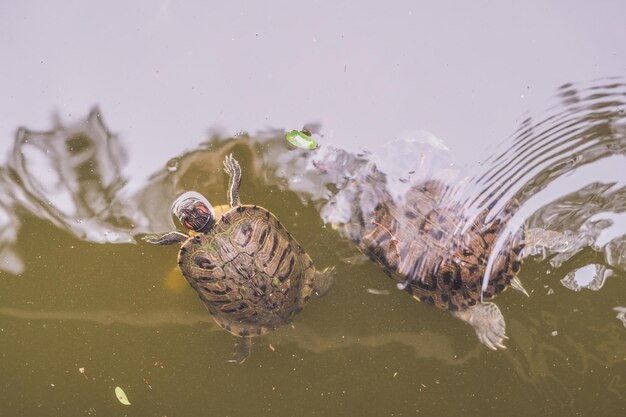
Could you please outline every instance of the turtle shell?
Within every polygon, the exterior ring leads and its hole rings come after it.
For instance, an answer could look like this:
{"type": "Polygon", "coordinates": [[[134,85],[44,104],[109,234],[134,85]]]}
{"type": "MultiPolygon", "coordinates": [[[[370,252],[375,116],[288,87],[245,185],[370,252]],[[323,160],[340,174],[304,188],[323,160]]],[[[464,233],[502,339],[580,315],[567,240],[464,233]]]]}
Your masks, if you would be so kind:
{"type": "Polygon", "coordinates": [[[179,255],[179,266],[184,276],[197,293],[219,325],[233,334],[242,337],[260,335],[279,326],[290,322],[295,313],[302,309],[310,298],[315,270],[311,259],[296,241],[270,212],[258,206],[241,205],[226,211],[220,216],[212,230],[205,234],[198,234],[189,238],[182,246],[179,255]]]}
{"type": "MultiPolygon", "coordinates": [[[[361,238],[359,244],[360,249],[383,267],[387,273],[418,300],[452,311],[461,310],[474,305],[481,300],[482,282],[491,255],[507,221],[518,208],[517,201],[511,201],[492,219],[487,220],[492,207],[488,207],[475,218],[469,227],[465,227],[468,221],[460,204],[441,204],[447,190],[440,181],[427,181],[410,189],[403,204],[396,206],[390,199],[379,204],[374,211],[372,219],[363,221],[361,238]]],[[[508,237],[493,262],[487,287],[482,295],[485,300],[506,289],[521,267],[520,255],[523,248],[524,232],[522,228],[514,235],[508,237]]]]}

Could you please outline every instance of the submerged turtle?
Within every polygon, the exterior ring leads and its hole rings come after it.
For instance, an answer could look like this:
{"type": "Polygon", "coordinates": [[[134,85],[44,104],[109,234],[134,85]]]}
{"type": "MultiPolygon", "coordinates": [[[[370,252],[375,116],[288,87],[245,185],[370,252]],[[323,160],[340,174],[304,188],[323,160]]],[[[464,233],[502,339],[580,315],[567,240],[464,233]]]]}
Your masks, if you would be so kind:
{"type": "Polygon", "coordinates": [[[179,267],[189,283],[196,291],[217,323],[223,328],[239,338],[235,346],[234,362],[242,363],[250,353],[251,337],[262,335],[282,325],[289,323],[294,315],[304,307],[314,293],[321,295],[329,289],[334,279],[334,269],[330,268],[320,272],[315,270],[312,260],[271,212],[255,205],[242,205],[238,194],[241,177],[241,168],[231,154],[224,159],[224,168],[230,179],[228,191],[229,205],[214,207],[201,195],[195,192],[184,193],[173,203],[172,210],[184,226],[190,230],[190,236],[177,231],[143,237],[147,242],[162,245],[182,243],[178,258],[179,267]]]}
{"type": "Polygon", "coordinates": [[[380,265],[397,283],[398,287],[408,292],[417,300],[444,309],[473,326],[480,341],[491,349],[504,348],[505,330],[505,321],[497,305],[483,300],[491,298],[510,286],[527,294],[516,275],[521,267],[521,253],[524,246],[524,229],[520,230],[507,238],[502,246],[495,246],[507,222],[518,208],[518,203],[512,200],[492,219],[488,218],[495,203],[483,211],[469,224],[461,204],[446,201],[449,189],[439,181],[431,180],[416,184],[409,188],[402,203],[396,203],[387,192],[368,184],[355,182],[342,191],[348,195],[352,205],[350,218],[334,224],[342,234],[352,239],[363,253],[380,265]],[[483,278],[487,272],[489,277],[483,289],[483,278]]]}

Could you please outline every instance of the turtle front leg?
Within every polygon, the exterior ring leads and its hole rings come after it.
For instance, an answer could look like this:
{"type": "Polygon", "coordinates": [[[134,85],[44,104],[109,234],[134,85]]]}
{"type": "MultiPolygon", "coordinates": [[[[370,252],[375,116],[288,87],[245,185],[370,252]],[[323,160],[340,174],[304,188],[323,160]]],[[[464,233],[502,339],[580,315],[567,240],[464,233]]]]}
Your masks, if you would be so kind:
{"type": "Polygon", "coordinates": [[[173,231],[158,235],[147,235],[142,238],[145,241],[152,244],[164,245],[168,245],[176,243],[181,243],[188,239],[189,236],[177,231],[173,231]]]}
{"type": "Polygon", "coordinates": [[[230,153],[223,162],[225,172],[229,175],[229,180],[228,197],[229,203],[231,207],[236,207],[241,205],[239,197],[239,190],[241,178],[241,169],[239,163],[230,153]]]}
{"type": "Polygon", "coordinates": [[[473,326],[480,341],[492,350],[497,350],[497,348],[506,348],[503,344],[504,339],[509,339],[505,334],[506,328],[504,319],[499,309],[496,304],[489,302],[484,302],[463,310],[452,312],[453,315],[473,326]]]}

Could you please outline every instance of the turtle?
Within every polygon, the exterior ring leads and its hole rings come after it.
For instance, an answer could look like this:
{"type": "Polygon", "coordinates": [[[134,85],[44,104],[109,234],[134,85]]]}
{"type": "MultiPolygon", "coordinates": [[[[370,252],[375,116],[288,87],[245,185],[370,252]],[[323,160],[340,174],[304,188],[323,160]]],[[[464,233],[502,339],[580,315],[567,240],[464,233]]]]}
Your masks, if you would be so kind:
{"type": "Polygon", "coordinates": [[[256,205],[242,205],[239,196],[241,169],[236,159],[230,153],[223,161],[224,169],[230,178],[227,195],[229,204],[213,207],[203,195],[194,191],[185,192],[176,199],[172,206],[172,212],[189,231],[189,236],[176,230],[162,234],[143,236],[145,241],[156,245],[182,244],[178,256],[179,268],[191,287],[195,290],[218,325],[239,338],[235,344],[233,362],[241,363],[249,356],[253,337],[262,335],[283,325],[290,323],[295,314],[305,306],[313,295],[321,295],[327,292],[334,282],[335,271],[333,267],[317,272],[311,258],[274,215],[266,209],[256,205]]]}
{"type": "Polygon", "coordinates": [[[446,199],[451,193],[450,187],[438,180],[425,180],[410,186],[402,202],[397,202],[387,193],[358,182],[351,184],[352,214],[347,222],[333,224],[343,235],[351,238],[362,253],[381,266],[385,273],[396,281],[398,288],[407,292],[419,301],[449,311],[455,316],[473,326],[480,341],[490,349],[505,348],[506,326],[502,313],[495,303],[488,301],[510,286],[528,295],[517,275],[521,266],[521,257],[524,246],[524,227],[506,237],[502,245],[496,243],[510,219],[520,206],[513,198],[494,216],[493,210],[497,202],[492,203],[470,221],[462,205],[446,199]],[[483,277],[488,276],[483,286],[483,277]]]}

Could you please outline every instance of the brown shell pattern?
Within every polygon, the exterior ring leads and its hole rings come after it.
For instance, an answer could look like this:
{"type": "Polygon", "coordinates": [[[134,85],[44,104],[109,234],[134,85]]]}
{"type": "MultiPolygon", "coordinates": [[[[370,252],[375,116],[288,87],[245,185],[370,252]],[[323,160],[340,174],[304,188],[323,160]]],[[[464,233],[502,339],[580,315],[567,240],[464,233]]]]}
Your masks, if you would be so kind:
{"type": "Polygon", "coordinates": [[[196,235],[184,242],[179,255],[179,265],[183,274],[220,326],[237,336],[251,336],[260,335],[289,322],[295,313],[302,309],[309,299],[313,290],[312,284],[315,271],[312,260],[272,214],[261,207],[243,205],[227,211],[209,233],[196,235]]]}
{"type": "MultiPolygon", "coordinates": [[[[519,207],[516,201],[509,202],[496,217],[485,224],[490,208],[484,210],[473,222],[464,234],[458,231],[466,222],[459,205],[440,205],[440,196],[445,195],[445,187],[437,181],[429,181],[411,189],[406,202],[400,208],[390,204],[379,204],[370,222],[364,222],[365,231],[360,243],[360,249],[381,265],[399,284],[407,284],[405,289],[418,300],[453,311],[470,307],[480,301],[482,281],[491,252],[506,222],[519,207]]],[[[493,263],[487,288],[483,296],[485,300],[506,289],[521,267],[520,256],[523,246],[524,231],[520,230],[515,236],[509,237],[493,263]]]]}

